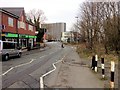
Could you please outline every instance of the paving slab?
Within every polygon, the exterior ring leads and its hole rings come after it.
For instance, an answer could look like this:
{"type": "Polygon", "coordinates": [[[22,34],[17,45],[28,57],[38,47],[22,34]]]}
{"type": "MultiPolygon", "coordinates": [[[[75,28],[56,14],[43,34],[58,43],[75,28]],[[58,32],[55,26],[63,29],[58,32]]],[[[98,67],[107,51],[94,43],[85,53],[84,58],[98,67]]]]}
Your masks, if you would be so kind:
{"type": "Polygon", "coordinates": [[[81,60],[79,56],[76,52],[74,48],[73,48],[66,57],[65,57],[63,62],[56,65],[57,68],[56,71],[55,71],[49,75],[44,78],[44,84],[49,88],[104,88],[104,81],[102,81],[98,78],[97,77],[90,69],[90,68],[83,66],[79,63],[81,63],[81,60]]]}

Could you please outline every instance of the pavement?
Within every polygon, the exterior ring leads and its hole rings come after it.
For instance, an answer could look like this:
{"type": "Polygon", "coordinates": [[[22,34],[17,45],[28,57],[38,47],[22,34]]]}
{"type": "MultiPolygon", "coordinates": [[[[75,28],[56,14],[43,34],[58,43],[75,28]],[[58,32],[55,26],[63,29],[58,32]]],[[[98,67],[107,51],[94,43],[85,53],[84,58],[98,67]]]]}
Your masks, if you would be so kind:
{"type": "Polygon", "coordinates": [[[63,60],[63,61],[57,64],[56,65],[57,69],[55,71],[44,78],[44,86],[46,86],[46,88],[104,88],[104,81],[102,81],[96,77],[95,73],[93,73],[91,69],[87,66],[90,64],[86,65],[82,63],[84,62],[81,61],[83,61],[76,52],[75,48],[73,48],[66,56],[63,60]]]}

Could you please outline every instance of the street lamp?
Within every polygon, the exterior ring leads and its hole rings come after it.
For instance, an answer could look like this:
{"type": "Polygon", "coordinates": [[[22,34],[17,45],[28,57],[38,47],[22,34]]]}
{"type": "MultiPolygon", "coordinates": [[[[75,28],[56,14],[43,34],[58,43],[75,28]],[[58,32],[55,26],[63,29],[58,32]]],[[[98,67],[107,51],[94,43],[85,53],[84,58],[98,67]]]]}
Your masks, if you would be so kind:
{"type": "Polygon", "coordinates": [[[78,42],[78,17],[79,16],[75,17],[77,20],[77,27],[76,29],[77,37],[76,36],[77,40],[76,42],[78,42]]]}

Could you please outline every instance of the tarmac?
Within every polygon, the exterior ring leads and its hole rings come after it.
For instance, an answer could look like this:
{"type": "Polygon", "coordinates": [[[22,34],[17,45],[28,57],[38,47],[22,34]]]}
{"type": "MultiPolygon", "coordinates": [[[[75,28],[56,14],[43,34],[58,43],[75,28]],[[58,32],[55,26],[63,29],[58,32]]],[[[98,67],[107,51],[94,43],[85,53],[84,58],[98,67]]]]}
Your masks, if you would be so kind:
{"type": "Polygon", "coordinates": [[[74,48],[73,48],[69,54],[63,59],[63,61],[57,64],[56,65],[57,69],[55,71],[44,78],[44,86],[47,88],[93,88],[91,89],[95,88],[99,88],[103,89],[104,87],[104,81],[103,81],[98,78],[97,77],[93,71],[89,68],[90,64],[89,62],[87,65],[83,63],[83,61],[79,56],[74,48]]]}

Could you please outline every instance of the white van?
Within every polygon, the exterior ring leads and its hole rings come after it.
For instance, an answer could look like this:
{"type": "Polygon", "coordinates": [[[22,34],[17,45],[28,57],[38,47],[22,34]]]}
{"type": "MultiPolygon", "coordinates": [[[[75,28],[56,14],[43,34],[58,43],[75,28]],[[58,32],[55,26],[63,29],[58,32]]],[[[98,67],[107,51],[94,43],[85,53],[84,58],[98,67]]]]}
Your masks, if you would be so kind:
{"type": "Polygon", "coordinates": [[[17,42],[5,41],[1,41],[0,39],[0,52],[2,55],[2,60],[9,60],[9,58],[14,56],[21,57],[22,52],[21,52],[20,48],[17,48],[17,42]]]}

